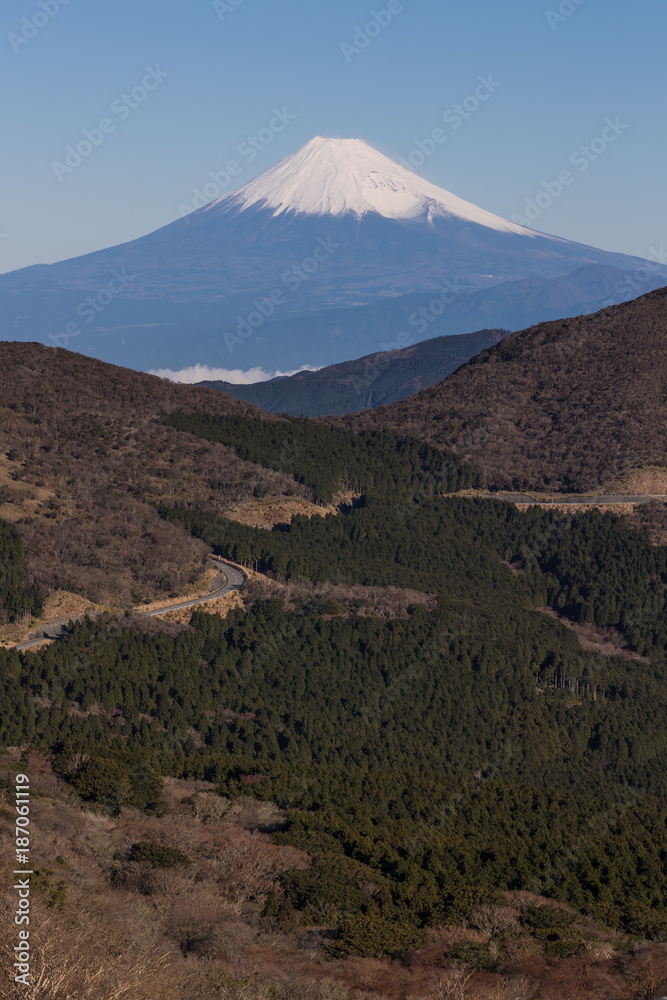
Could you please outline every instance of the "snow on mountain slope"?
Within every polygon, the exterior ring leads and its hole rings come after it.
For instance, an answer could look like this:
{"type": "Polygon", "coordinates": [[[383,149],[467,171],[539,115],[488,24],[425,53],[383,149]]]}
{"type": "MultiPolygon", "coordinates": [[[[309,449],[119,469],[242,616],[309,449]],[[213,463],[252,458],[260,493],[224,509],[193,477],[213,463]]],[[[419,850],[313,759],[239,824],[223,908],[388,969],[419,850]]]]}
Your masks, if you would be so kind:
{"type": "Polygon", "coordinates": [[[208,206],[205,211],[235,206],[242,210],[254,207],[270,208],[275,216],[288,212],[322,216],[350,214],[361,216],[373,212],[388,219],[407,220],[453,218],[482,225],[497,231],[535,236],[533,231],[505,220],[470,203],[427,181],[388,158],[361,140],[316,137],[250,182],[208,206]]]}
{"type": "Polygon", "coordinates": [[[37,265],[0,276],[0,336],[8,340],[35,341],[67,347],[130,368],[179,370],[199,364],[212,368],[286,370],[328,365],[375,351],[402,335],[407,344],[434,336],[501,327],[515,330],[553,316],[575,315],[631,298],[667,282],[667,267],[554,237],[510,223],[420,178],[358,139],[326,139],[318,137],[234,192],[137,240],[51,265],[37,265]]]}

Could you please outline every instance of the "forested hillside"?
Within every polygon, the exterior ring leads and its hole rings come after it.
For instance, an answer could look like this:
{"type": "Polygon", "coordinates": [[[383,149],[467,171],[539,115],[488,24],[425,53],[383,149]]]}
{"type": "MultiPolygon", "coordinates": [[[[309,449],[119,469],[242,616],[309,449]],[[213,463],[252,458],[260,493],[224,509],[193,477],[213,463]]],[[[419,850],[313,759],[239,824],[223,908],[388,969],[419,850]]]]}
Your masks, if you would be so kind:
{"type": "Polygon", "coordinates": [[[227,445],[242,459],[293,475],[298,482],[311,488],[319,501],[330,501],[334,493],[342,489],[360,493],[369,490],[398,497],[409,495],[427,482],[430,489],[448,492],[481,485],[481,478],[475,469],[455,455],[426,445],[422,442],[389,432],[352,433],[348,430],[330,427],[307,419],[289,418],[274,423],[257,419],[215,416],[205,413],[181,413],[176,411],[164,418],[164,423],[197,437],[227,445]]]}
{"type": "MultiPolygon", "coordinates": [[[[48,484],[57,472],[66,484],[65,457],[75,459],[77,495],[90,498],[81,469],[88,468],[101,504],[112,505],[122,483],[157,538],[180,540],[194,560],[209,548],[264,575],[226,617],[195,610],[188,620],[149,625],[110,616],[73,625],[63,639],[36,651],[0,650],[0,745],[27,748],[52,768],[75,801],[98,814],[90,823],[144,823],[163,815],[158,841],[142,835],[102,864],[107,888],[151,896],[155,868],[188,866],[164,799],[164,777],[191,783],[193,808],[199,809],[197,782],[208,782],[205,816],[214,817],[220,800],[270,802],[282,819],[270,828],[274,848],[293,850],[293,864],[281,866],[244,898],[243,920],[280,942],[299,940],[324,970],[332,962],[363,987],[362,959],[474,972],[489,989],[475,997],[506,996],[514,975],[526,977],[522,997],[542,1000],[535,963],[606,960],[607,996],[620,998],[630,990],[624,970],[667,940],[667,734],[667,549],[611,513],[572,514],[453,493],[481,483],[480,471],[452,452],[390,430],[352,430],[311,420],[206,410],[210,393],[192,397],[167,390],[163,401],[146,400],[133,451],[123,443],[132,425],[128,410],[81,395],[79,437],[56,436],[53,449],[8,459],[48,484]],[[327,516],[287,518],[270,529],[250,527],[224,515],[229,496],[293,491],[322,506],[343,486],[348,500],[327,516]],[[328,585],[401,591],[400,614],[360,613],[325,590],[328,585]],[[617,640],[618,656],[585,650],[557,615],[617,640]],[[99,468],[91,473],[86,455],[93,448],[99,468]]],[[[236,944],[214,953],[197,947],[199,930],[178,938],[194,977],[219,969],[222,994],[243,1000],[224,978],[236,969],[236,944]]],[[[16,608],[28,586],[18,533],[9,527],[0,538],[6,550],[5,608],[16,608]]],[[[55,411],[69,429],[63,407],[31,413],[25,404],[10,431],[27,442],[55,411]]],[[[203,857],[219,861],[228,833],[213,823],[203,857]]],[[[211,869],[206,859],[179,888],[178,908],[211,869]]],[[[250,848],[227,867],[241,883],[253,869],[250,848]]],[[[170,922],[157,902],[151,920],[170,922]]],[[[31,521],[17,523],[28,540],[31,521]]],[[[212,902],[209,923],[220,919],[212,902]]]]}
{"type": "Polygon", "coordinates": [[[663,656],[667,647],[667,548],[655,548],[646,535],[628,528],[622,519],[594,512],[576,517],[535,508],[520,514],[513,505],[484,500],[451,499],[424,499],[417,505],[393,504],[376,497],[346,516],[313,520],[298,518],[269,532],[244,526],[213,515],[180,509],[159,508],[168,519],[180,521],[222,555],[257,567],[280,578],[394,586],[434,591],[447,601],[516,606],[527,598],[541,606],[547,603],[575,621],[620,629],[638,652],[663,656]]]}
{"type": "Polygon", "coordinates": [[[41,598],[36,589],[27,585],[27,575],[23,543],[19,533],[10,525],[0,519],[0,624],[15,621],[25,615],[38,613],[41,606],[41,598]]]}
{"type": "MultiPolygon", "coordinates": [[[[508,337],[495,347],[485,350],[440,384],[388,407],[357,415],[348,422],[354,429],[393,429],[456,451],[480,467],[492,487],[580,491],[600,489],[626,471],[651,466],[667,467],[667,387],[665,358],[667,353],[667,289],[660,289],[636,300],[607,308],[595,314],[541,324],[508,337]]],[[[664,474],[663,487],[655,492],[667,493],[664,474]]]]}
{"type": "MultiPolygon", "coordinates": [[[[549,896],[628,932],[661,940],[667,929],[667,885],[661,859],[667,850],[665,676],[662,660],[648,664],[582,653],[574,635],[537,610],[548,592],[568,593],[569,580],[533,566],[518,575],[503,563],[497,550],[528,560],[527,543],[554,533],[554,550],[577,549],[583,567],[591,550],[606,552],[601,569],[619,580],[630,567],[648,590],[657,569],[663,574],[660,596],[664,603],[664,552],[651,564],[647,546],[637,547],[613,519],[583,518],[574,533],[545,514],[522,533],[521,516],[504,505],[478,504],[464,526],[445,516],[440,536],[433,539],[428,520],[423,529],[434,551],[425,575],[439,584],[442,595],[436,613],[417,606],[407,621],[360,619],[305,608],[287,614],[278,600],[259,603],[251,613],[236,610],[225,620],[198,612],[177,639],[88,624],[76,625],[67,639],[38,654],[1,653],[3,724],[0,740],[10,745],[26,740],[55,757],[55,766],[82,796],[112,810],[124,805],[152,808],[160,796],[156,773],[212,780],[224,795],[253,794],[293,809],[283,840],[309,852],[313,873],[285,880],[292,906],[335,928],[374,914],[392,935],[462,919],[479,904],[496,904],[498,891],[521,889],[549,896]],[[362,877],[382,889],[370,897],[357,887],[362,877]]],[[[552,939],[551,954],[567,954],[581,946],[578,934],[563,926],[552,939]]],[[[414,578],[422,551],[404,565],[385,571],[395,579],[414,578]]],[[[367,575],[376,580],[388,553],[381,546],[367,575]]],[[[647,625],[654,649],[666,642],[657,620],[647,625]]],[[[357,575],[341,561],[329,573],[339,579],[357,575]]],[[[548,547],[535,563],[555,561],[548,547]]],[[[616,617],[634,612],[627,599],[616,617]]],[[[355,545],[360,564],[369,549],[355,545]]]]}

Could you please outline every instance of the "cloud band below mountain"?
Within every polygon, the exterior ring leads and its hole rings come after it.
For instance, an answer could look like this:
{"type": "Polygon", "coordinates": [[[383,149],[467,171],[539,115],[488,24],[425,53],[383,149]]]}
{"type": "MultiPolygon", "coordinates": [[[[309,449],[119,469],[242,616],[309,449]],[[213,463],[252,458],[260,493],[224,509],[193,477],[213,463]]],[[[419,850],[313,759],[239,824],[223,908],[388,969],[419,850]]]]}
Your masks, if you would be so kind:
{"type": "Polygon", "coordinates": [[[196,364],[179,370],[166,369],[151,369],[149,373],[176,382],[191,384],[204,381],[225,381],[233,384],[244,385],[267,381],[273,378],[290,376],[302,371],[314,371],[318,369],[307,365],[291,371],[279,371],[269,372],[259,366],[247,370],[235,369],[215,368],[200,364],[196,364]]]}

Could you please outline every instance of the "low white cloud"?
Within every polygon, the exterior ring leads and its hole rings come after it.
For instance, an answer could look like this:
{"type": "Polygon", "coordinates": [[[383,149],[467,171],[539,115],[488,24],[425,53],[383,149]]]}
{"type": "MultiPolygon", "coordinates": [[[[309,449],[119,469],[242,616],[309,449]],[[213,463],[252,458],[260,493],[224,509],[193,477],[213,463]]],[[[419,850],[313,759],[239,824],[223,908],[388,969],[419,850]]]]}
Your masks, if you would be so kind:
{"type": "Polygon", "coordinates": [[[237,369],[213,368],[205,365],[197,364],[177,371],[169,369],[151,369],[148,373],[177,382],[190,384],[205,381],[225,381],[233,384],[244,385],[265,381],[277,377],[287,377],[302,371],[314,371],[318,369],[306,365],[291,371],[279,371],[269,372],[259,366],[247,370],[237,369]]]}

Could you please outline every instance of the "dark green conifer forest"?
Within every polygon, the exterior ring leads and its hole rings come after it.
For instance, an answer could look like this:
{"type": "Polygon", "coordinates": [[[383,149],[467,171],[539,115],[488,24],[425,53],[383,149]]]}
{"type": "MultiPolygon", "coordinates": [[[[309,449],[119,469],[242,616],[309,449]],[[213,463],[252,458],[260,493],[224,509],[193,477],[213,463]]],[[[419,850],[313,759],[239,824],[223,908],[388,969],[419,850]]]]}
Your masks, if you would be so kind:
{"type": "MultiPolygon", "coordinates": [[[[524,889],[550,897],[640,938],[667,939],[667,816],[666,645],[667,552],[611,514],[568,514],[446,494],[479,481],[476,471],[451,456],[387,434],[355,435],[302,420],[269,423],[178,416],[179,429],[224,443],[264,466],[288,470],[325,500],[343,484],[364,491],[358,502],[335,516],[300,518],[271,530],[249,528],[200,509],[160,507],[161,516],[180,523],[222,555],[279,579],[411,588],[439,595],[436,611],[413,604],[406,619],[390,620],[350,615],[306,601],[288,610],[280,599],[258,601],[250,611],[235,609],[224,619],[195,610],[189,627],[176,636],[149,634],[111,622],[79,622],[64,639],[38,652],[0,651],[0,744],[29,744],[54,758],[56,768],[83,798],[113,812],[127,804],[160,811],[159,775],[208,779],[226,796],[253,795],[288,809],[288,824],[273,836],[310,853],[313,866],[284,877],[286,923],[295,909],[337,929],[336,949],[364,954],[364,940],[395,956],[418,944],[426,926],[461,920],[479,903],[494,903],[503,889],[524,889]],[[543,612],[547,606],[574,621],[617,630],[636,655],[610,656],[583,650],[574,632],[543,612]],[[377,887],[370,898],[361,883],[377,887]]],[[[536,911],[534,932],[550,955],[569,954],[573,947],[568,925],[543,927],[536,911]]],[[[280,918],[275,899],[265,912],[266,921],[280,918]]]]}
{"type": "Polygon", "coordinates": [[[0,520],[0,623],[13,622],[28,613],[37,614],[41,609],[41,598],[36,589],[26,583],[26,568],[23,544],[20,536],[12,525],[0,520]]]}

